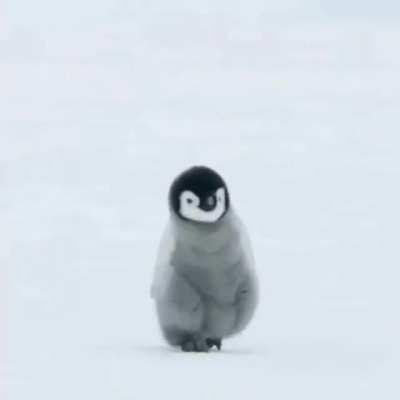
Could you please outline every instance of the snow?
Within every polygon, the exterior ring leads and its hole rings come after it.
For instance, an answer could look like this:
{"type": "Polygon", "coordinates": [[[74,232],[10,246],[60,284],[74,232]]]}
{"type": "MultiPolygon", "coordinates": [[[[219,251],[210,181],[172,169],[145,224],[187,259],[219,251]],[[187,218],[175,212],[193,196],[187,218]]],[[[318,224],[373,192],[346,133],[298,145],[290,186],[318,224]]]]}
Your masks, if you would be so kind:
{"type": "Polygon", "coordinates": [[[400,146],[398,109],[400,105],[399,52],[400,29],[387,1],[387,18],[346,18],[344,2],[338,2],[331,16],[326,2],[291,0],[270,10],[259,0],[225,7],[223,2],[207,2],[198,8],[173,1],[170,8],[161,2],[73,1],[60,5],[43,0],[27,6],[18,0],[0,9],[0,211],[1,316],[5,335],[0,380],[7,399],[236,399],[399,399],[400,391],[397,382],[400,368],[399,269],[398,253],[400,146]],[[194,164],[206,164],[217,169],[228,182],[235,208],[248,227],[255,251],[261,287],[261,303],[253,323],[243,335],[225,342],[222,353],[183,354],[167,347],[160,338],[150,290],[157,247],[168,216],[167,193],[170,182],[183,169],[194,164]]]}

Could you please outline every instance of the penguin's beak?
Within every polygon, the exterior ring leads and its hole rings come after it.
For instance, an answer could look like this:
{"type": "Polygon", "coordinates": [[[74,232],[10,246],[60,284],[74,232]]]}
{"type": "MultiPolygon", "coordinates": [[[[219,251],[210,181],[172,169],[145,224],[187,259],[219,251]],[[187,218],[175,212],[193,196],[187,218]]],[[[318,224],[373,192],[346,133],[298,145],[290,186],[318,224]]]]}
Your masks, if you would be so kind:
{"type": "Polygon", "coordinates": [[[206,197],[200,206],[200,208],[204,210],[205,211],[212,211],[215,207],[217,202],[216,199],[215,195],[211,195],[206,197]]]}

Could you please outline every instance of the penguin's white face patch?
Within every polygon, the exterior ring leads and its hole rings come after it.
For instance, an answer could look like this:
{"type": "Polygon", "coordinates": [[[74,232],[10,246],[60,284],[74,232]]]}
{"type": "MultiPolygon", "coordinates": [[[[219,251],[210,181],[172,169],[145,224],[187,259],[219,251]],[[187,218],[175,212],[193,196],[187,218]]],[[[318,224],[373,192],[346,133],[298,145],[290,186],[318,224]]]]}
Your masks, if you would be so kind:
{"type": "Polygon", "coordinates": [[[215,192],[215,196],[211,196],[206,199],[206,204],[210,206],[210,210],[205,210],[200,207],[201,202],[198,196],[196,196],[192,191],[185,191],[180,194],[180,202],[179,213],[185,218],[193,221],[205,223],[214,223],[225,213],[225,188],[220,188],[215,192]]]}

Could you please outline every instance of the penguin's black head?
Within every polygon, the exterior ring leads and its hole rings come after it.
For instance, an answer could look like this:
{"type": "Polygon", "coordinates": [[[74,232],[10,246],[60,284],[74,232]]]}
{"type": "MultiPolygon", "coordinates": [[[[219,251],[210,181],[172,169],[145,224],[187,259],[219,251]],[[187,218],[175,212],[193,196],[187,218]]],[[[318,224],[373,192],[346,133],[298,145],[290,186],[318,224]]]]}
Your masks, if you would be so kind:
{"type": "Polygon", "coordinates": [[[215,223],[223,217],[230,207],[230,201],[228,189],[222,177],[216,172],[208,167],[200,166],[195,166],[185,171],[174,180],[169,191],[169,202],[172,211],[182,219],[202,223],[215,223]]]}

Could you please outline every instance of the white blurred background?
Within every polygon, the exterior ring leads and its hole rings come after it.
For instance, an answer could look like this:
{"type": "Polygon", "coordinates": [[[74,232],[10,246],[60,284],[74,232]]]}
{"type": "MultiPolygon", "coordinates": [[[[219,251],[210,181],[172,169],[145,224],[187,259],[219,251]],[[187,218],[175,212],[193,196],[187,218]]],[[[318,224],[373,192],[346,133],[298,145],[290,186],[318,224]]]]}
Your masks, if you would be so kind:
{"type": "Polygon", "coordinates": [[[71,0],[67,2],[4,0],[0,4],[0,250],[3,346],[0,384],[7,399],[255,399],[399,399],[398,378],[400,366],[399,219],[400,2],[288,0],[272,3],[259,0],[185,2],[181,1],[71,0]],[[262,291],[262,299],[254,322],[242,336],[226,342],[222,353],[186,355],[166,348],[160,337],[149,292],[158,240],[168,216],[166,196],[171,179],[183,169],[196,163],[214,166],[228,181],[235,208],[247,225],[253,241],[262,291]]]}

